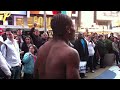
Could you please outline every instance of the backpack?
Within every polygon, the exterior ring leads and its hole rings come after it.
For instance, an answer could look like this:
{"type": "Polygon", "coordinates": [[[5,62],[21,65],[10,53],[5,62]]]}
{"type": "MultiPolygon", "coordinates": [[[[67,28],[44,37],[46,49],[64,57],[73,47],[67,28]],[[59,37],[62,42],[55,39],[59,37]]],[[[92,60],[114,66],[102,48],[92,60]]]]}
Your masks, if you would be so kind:
{"type": "MultiPolygon", "coordinates": [[[[7,56],[7,45],[4,43],[6,50],[6,58],[7,56]]],[[[0,50],[1,52],[1,48],[0,46],[0,50]]]]}
{"type": "MultiPolygon", "coordinates": [[[[5,74],[1,68],[0,69],[0,79],[7,79],[7,75],[5,74]]],[[[7,51],[7,46],[8,45],[4,44],[6,48],[6,53],[7,51]]],[[[1,52],[1,47],[0,50],[1,52]]],[[[7,57],[7,52],[6,55],[7,57]]]]}

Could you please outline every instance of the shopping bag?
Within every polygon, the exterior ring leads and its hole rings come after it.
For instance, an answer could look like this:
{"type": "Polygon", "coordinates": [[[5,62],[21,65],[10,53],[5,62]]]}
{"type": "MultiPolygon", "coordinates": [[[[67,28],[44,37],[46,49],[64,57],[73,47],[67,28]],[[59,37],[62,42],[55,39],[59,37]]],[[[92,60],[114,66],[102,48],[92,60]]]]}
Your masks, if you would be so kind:
{"type": "Polygon", "coordinates": [[[85,61],[80,61],[79,65],[79,69],[80,73],[86,73],[86,66],[87,62],[85,61]]]}

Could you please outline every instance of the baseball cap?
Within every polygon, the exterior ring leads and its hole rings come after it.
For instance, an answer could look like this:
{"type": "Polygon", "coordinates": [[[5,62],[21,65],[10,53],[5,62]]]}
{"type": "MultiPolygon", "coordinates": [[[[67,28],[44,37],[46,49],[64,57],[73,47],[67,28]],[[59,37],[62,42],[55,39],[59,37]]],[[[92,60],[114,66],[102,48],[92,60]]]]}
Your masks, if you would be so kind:
{"type": "Polygon", "coordinates": [[[3,29],[1,27],[0,30],[0,35],[4,33],[3,29]]]}

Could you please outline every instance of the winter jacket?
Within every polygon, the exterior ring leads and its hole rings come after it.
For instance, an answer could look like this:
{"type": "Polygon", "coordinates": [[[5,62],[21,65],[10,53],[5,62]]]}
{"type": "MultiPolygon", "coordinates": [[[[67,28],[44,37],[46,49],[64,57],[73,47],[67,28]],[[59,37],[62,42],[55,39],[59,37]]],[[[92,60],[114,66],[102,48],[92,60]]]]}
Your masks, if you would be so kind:
{"type": "Polygon", "coordinates": [[[34,70],[34,58],[31,54],[30,52],[26,53],[25,54],[22,61],[23,61],[24,65],[24,67],[23,72],[29,74],[33,74],[34,70]]]}

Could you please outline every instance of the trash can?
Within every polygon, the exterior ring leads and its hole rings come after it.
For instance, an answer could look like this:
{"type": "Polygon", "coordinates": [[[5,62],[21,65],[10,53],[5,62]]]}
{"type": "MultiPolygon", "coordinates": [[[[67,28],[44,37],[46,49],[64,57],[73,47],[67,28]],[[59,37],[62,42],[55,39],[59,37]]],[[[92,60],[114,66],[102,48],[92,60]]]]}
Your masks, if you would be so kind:
{"type": "Polygon", "coordinates": [[[105,64],[108,66],[112,66],[114,64],[115,60],[115,55],[112,53],[108,53],[110,54],[105,54],[104,59],[105,64]]]}

